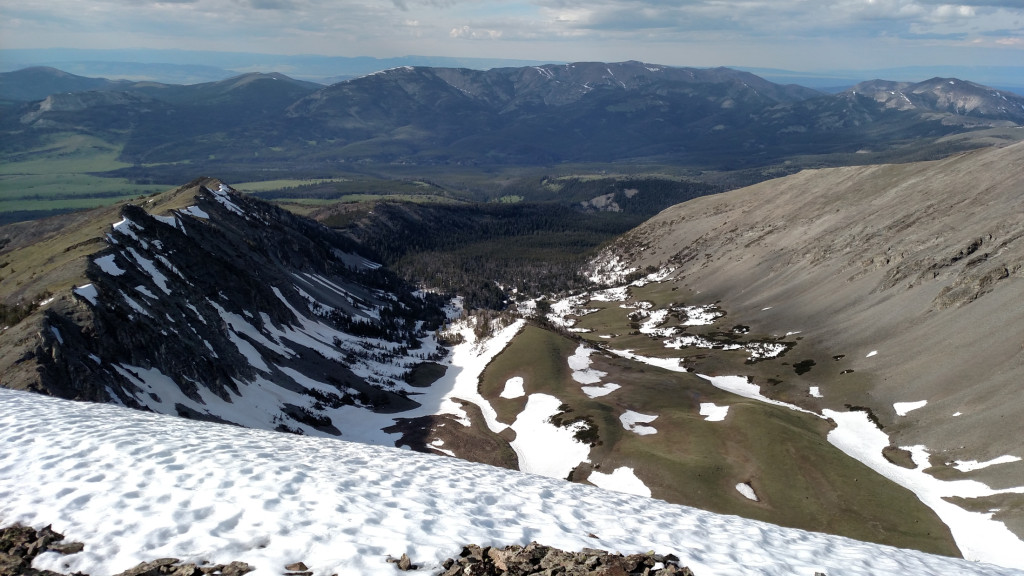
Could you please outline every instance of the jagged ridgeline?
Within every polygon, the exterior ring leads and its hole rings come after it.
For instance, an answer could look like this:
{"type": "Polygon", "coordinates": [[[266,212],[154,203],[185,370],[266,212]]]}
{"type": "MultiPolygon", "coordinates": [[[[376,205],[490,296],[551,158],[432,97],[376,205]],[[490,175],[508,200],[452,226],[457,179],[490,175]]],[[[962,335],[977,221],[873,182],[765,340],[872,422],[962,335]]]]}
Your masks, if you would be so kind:
{"type": "Polygon", "coordinates": [[[0,369],[5,387],[35,390],[66,398],[106,402],[195,418],[297,432],[338,434],[338,409],[347,408],[392,412],[415,407],[407,381],[415,368],[445,355],[434,335],[445,319],[440,297],[415,291],[391,272],[362,256],[356,244],[330,229],[258,200],[242,197],[216,179],[200,179],[178,189],[137,202],[48,221],[5,228],[0,261],[0,292],[13,321],[0,335],[0,369]]]}

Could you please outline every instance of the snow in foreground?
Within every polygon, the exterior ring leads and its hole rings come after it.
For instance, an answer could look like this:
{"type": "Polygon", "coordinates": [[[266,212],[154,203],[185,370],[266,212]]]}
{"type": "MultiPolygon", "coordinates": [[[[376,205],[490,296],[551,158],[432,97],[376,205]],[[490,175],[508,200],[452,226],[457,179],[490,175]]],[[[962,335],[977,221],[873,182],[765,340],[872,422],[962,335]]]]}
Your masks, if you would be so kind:
{"type": "Polygon", "coordinates": [[[457,555],[463,544],[500,545],[525,544],[532,540],[570,550],[593,547],[626,553],[653,551],[675,553],[700,576],[736,574],[947,574],[1024,575],[1021,571],[870,544],[706,512],[654,500],[448,458],[327,439],[294,436],[131,411],[114,406],[67,402],[33,394],[0,389],[0,525],[22,522],[37,527],[51,523],[69,539],[85,542],[85,551],[64,558],[48,552],[38,558],[35,566],[65,572],[82,571],[96,575],[115,573],[145,560],[167,557],[221,563],[239,559],[257,567],[257,575],[279,575],[286,564],[302,560],[317,574],[388,574],[395,570],[384,558],[406,552],[430,574],[444,558],[457,555]]]}

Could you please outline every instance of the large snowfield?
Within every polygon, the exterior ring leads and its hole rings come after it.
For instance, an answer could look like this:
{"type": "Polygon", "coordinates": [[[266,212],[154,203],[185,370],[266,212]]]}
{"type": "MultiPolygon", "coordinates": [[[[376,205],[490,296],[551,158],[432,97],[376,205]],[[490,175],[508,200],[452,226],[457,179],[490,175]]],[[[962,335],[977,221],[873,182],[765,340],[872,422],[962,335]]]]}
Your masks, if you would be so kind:
{"type": "Polygon", "coordinates": [[[385,559],[407,552],[423,573],[437,573],[441,560],[458,554],[464,544],[505,545],[534,541],[570,550],[592,547],[625,553],[646,552],[675,553],[700,576],[739,574],[828,575],[1023,575],[1023,571],[865,543],[701,511],[656,500],[438,456],[322,438],[311,438],[194,421],[103,405],[71,402],[0,388],[0,524],[47,525],[86,545],[83,552],[63,557],[49,551],[37,558],[35,566],[64,572],[81,571],[97,576],[119,572],[140,562],[165,557],[221,563],[239,559],[256,567],[255,574],[278,575],[292,562],[302,561],[318,575],[387,574],[398,570],[385,559]]]}

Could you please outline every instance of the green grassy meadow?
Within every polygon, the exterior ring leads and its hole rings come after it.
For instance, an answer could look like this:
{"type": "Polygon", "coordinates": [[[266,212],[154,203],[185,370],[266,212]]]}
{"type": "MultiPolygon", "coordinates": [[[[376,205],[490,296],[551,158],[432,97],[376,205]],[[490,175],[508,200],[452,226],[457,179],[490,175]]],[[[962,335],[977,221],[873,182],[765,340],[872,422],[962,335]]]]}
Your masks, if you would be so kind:
{"type": "Polygon", "coordinates": [[[121,200],[162,191],[169,186],[135,184],[126,179],[101,176],[104,172],[125,168],[128,164],[117,161],[121,148],[96,137],[77,134],[59,134],[53,136],[44,144],[34,149],[16,154],[9,154],[0,165],[0,212],[29,211],[63,211],[109,205],[121,200]]]}
{"type": "MultiPolygon", "coordinates": [[[[669,371],[602,352],[591,354],[592,368],[606,372],[600,383],[618,383],[621,388],[605,396],[590,399],[573,379],[567,361],[580,341],[537,325],[529,325],[488,366],[480,381],[480,393],[492,403],[500,421],[510,425],[525,407],[527,398],[506,399],[499,396],[509,377],[522,376],[526,394],[542,393],[554,396],[569,407],[562,419],[587,418],[596,426],[599,440],[592,445],[589,463],[582,463],[570,477],[583,483],[594,469],[608,474],[617,467],[631,467],[656,498],[804,529],[828,532],[864,540],[948,555],[959,554],[951,536],[938,517],[909,491],[900,488],[827,442],[830,424],[820,417],[740,397],[719,389],[694,374],[669,371]],[[618,417],[628,410],[658,417],[650,424],[658,433],[641,436],[625,429],[618,417]],[[725,421],[711,422],[699,413],[702,402],[730,407],[725,421]],[[737,483],[750,483],[761,501],[750,501],[736,490],[737,483]]],[[[628,334],[627,311],[614,303],[591,302],[588,307],[604,307],[603,311],[584,316],[587,326],[599,327],[605,333],[628,334]]],[[[615,349],[632,348],[641,354],[677,357],[693,353],[667,349],[655,338],[639,335],[600,341],[615,349]]],[[[670,303],[705,304],[697,300],[680,298],[669,282],[635,289],[636,296],[662,307],[670,303]]],[[[745,353],[701,350],[720,357],[714,362],[727,374],[746,375],[745,353]]]]}

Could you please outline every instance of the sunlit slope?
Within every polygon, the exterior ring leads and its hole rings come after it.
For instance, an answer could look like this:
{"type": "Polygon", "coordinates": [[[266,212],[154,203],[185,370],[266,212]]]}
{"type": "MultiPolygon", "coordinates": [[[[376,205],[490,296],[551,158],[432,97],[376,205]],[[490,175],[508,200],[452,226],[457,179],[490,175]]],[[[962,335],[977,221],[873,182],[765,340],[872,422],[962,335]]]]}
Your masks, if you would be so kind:
{"type": "MultiPolygon", "coordinates": [[[[935,474],[946,479],[976,478],[997,489],[1020,484],[1024,471],[1021,451],[1024,353],[1024,146],[1018,144],[925,163],[842,168],[811,171],[671,207],[628,235],[607,254],[625,257],[632,265],[674,268],[673,283],[697,293],[703,303],[720,300],[736,323],[748,325],[751,333],[800,333],[787,339],[800,342],[790,361],[814,360],[813,368],[804,374],[754,366],[747,372],[775,385],[762,389],[767,395],[814,408],[844,409],[847,405],[868,407],[896,446],[926,445],[935,474]],[[1002,463],[985,467],[951,466],[957,461],[989,462],[998,457],[1002,463]],[[813,385],[822,398],[810,394],[813,385]]],[[[976,510],[991,511],[1019,534],[1024,533],[1022,496],[1009,496],[965,503],[976,510]]]]}

